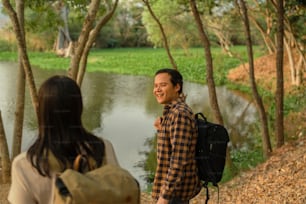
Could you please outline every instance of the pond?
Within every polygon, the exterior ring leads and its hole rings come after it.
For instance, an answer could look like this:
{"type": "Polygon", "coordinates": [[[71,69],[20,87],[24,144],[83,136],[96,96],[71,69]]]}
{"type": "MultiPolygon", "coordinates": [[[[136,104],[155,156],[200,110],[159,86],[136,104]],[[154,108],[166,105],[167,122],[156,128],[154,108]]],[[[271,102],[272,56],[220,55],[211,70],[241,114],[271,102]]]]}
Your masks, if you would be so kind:
{"type": "MultiPolygon", "coordinates": [[[[143,189],[146,185],[143,176],[145,174],[144,170],[136,166],[140,162],[144,160],[144,155],[139,153],[147,150],[145,144],[146,139],[155,136],[155,131],[153,125],[154,119],[162,113],[162,106],[157,103],[152,93],[153,85],[153,78],[149,77],[111,74],[96,72],[86,73],[82,86],[82,91],[84,103],[83,122],[85,127],[96,135],[110,140],[113,144],[119,161],[121,166],[129,170],[139,181],[143,189]]],[[[256,109],[253,104],[231,91],[223,87],[217,87],[217,93],[220,107],[226,126],[230,133],[231,141],[230,145],[234,148],[243,148],[247,149],[253,145],[254,141],[252,130],[258,118],[256,109]]],[[[16,91],[16,85],[18,70],[16,63],[0,62],[0,108],[4,124],[4,126],[10,149],[12,144],[16,91]]],[[[207,87],[204,85],[186,82],[184,84],[184,91],[187,95],[187,102],[192,108],[194,112],[202,112],[206,115],[208,119],[212,119],[211,114],[207,87]]],[[[36,137],[37,131],[36,121],[27,87],[25,110],[25,115],[23,135],[22,151],[26,150],[36,137]]],[[[66,74],[61,70],[46,70],[33,68],[33,72],[37,89],[44,80],[53,75],[58,74],[66,74]]]]}

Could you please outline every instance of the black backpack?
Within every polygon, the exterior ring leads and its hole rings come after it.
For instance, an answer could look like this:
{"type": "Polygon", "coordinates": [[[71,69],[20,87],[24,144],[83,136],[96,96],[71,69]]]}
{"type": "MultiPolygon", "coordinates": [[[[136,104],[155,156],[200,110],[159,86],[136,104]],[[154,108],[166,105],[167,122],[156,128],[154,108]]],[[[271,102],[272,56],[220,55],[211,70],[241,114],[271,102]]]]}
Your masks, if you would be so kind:
{"type": "Polygon", "coordinates": [[[205,203],[208,203],[209,197],[208,184],[211,183],[218,188],[218,200],[219,198],[219,192],[218,183],[222,178],[226,157],[227,144],[229,141],[229,136],[226,128],[221,125],[212,123],[207,121],[206,117],[201,113],[196,113],[195,117],[198,130],[198,137],[196,147],[196,158],[198,170],[198,176],[202,183],[204,188],[206,188],[206,193],[207,195],[205,203]]]}

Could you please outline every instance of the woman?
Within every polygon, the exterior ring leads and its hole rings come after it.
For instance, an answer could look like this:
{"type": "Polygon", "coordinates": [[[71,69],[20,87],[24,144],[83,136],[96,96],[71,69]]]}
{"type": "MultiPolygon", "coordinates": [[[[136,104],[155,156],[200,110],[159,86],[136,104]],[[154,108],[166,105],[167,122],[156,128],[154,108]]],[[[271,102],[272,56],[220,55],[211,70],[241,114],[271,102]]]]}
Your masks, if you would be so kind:
{"type": "Polygon", "coordinates": [[[23,203],[30,204],[35,203],[41,204],[52,203],[53,197],[53,187],[56,173],[61,172],[68,168],[71,168],[76,157],[80,154],[84,154],[93,160],[96,168],[106,163],[119,165],[112,146],[109,141],[101,139],[86,131],[82,124],[81,118],[83,107],[81,92],[79,86],[71,78],[64,76],[53,76],[45,81],[41,86],[38,95],[39,99],[38,110],[38,137],[34,143],[26,152],[22,153],[15,158],[12,165],[12,182],[8,198],[9,202],[15,204],[23,203]]]}

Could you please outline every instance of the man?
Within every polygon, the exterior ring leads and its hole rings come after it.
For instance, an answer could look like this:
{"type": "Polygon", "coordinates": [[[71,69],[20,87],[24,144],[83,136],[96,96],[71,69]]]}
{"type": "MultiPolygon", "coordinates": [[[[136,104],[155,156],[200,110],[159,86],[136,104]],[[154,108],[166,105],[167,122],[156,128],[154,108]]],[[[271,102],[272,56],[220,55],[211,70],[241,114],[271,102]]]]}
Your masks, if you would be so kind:
{"type": "Polygon", "coordinates": [[[162,117],[157,118],[154,125],[157,130],[157,165],[152,192],[152,196],[157,202],[157,204],[188,204],[190,199],[197,195],[201,189],[200,182],[197,175],[197,170],[195,156],[195,152],[197,137],[197,131],[194,116],[190,107],[185,102],[185,96],[183,93],[183,79],[181,74],[177,70],[165,68],[157,71],[155,75],[153,93],[155,96],[158,103],[164,105],[163,113],[162,117]]]}

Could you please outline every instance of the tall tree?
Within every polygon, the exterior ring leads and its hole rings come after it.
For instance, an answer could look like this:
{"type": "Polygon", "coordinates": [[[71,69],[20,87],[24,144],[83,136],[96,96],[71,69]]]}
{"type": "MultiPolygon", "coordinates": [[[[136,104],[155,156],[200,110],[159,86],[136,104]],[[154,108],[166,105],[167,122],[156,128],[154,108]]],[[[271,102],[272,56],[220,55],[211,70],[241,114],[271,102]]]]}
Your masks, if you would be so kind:
{"type": "Polygon", "coordinates": [[[25,72],[26,78],[27,83],[28,83],[33,106],[36,113],[37,113],[38,99],[36,87],[29,59],[27,52],[25,37],[20,26],[20,23],[17,16],[16,12],[11,4],[9,0],[2,0],[2,3],[8,14],[13,25],[14,32],[16,36],[18,48],[20,50],[20,54],[22,58],[22,61],[25,72]]]}
{"type": "Polygon", "coordinates": [[[235,24],[236,16],[233,12],[234,11],[233,6],[231,1],[219,1],[221,2],[217,2],[211,3],[207,2],[203,5],[202,6],[204,11],[202,16],[203,22],[208,31],[209,31],[215,35],[218,39],[218,43],[219,43],[223,51],[232,57],[233,53],[231,52],[230,48],[232,45],[231,39],[234,35],[235,37],[236,30],[237,32],[236,27],[233,27],[233,24],[235,24]]]}
{"type": "MultiPolygon", "coordinates": [[[[292,85],[299,86],[303,83],[303,75],[306,71],[305,67],[306,67],[305,42],[305,37],[306,33],[305,24],[306,8],[305,10],[306,3],[301,1],[296,0],[291,2],[287,1],[283,1],[283,28],[284,42],[285,48],[289,61],[290,70],[291,74],[291,79],[292,85]],[[298,56],[298,61],[295,60],[295,56],[298,56]]],[[[277,0],[271,0],[276,12],[279,19],[279,4],[277,0]]],[[[278,22],[278,20],[275,21],[278,22]]],[[[276,26],[279,27],[279,25],[276,26]]]]}
{"type": "Polygon", "coordinates": [[[276,118],[275,124],[276,132],[276,141],[277,147],[281,147],[284,143],[284,113],[283,115],[284,110],[283,106],[284,90],[284,86],[283,65],[283,57],[284,53],[283,49],[284,45],[284,4],[283,0],[277,0],[277,42],[276,49],[277,47],[276,66],[276,74],[277,72],[276,80],[277,84],[276,85],[275,102],[276,108],[275,114],[276,118]]]}
{"type": "Polygon", "coordinates": [[[75,80],[81,85],[82,80],[84,75],[87,62],[87,58],[91,47],[96,38],[98,33],[105,24],[109,21],[113,14],[117,6],[119,0],[116,0],[114,4],[108,0],[103,1],[103,3],[99,0],[92,0],[88,6],[88,10],[83,23],[82,30],[78,38],[78,41],[75,50],[75,52],[71,59],[68,75],[75,80]],[[99,12],[103,12],[104,9],[106,9],[106,14],[101,19],[97,20],[99,12]],[[101,5],[102,3],[104,7],[101,5]]]}
{"type": "MultiPolygon", "coordinates": [[[[210,42],[208,37],[204,29],[202,21],[197,7],[196,0],[189,0],[190,5],[195,21],[197,25],[199,35],[204,48],[206,63],[206,69],[207,74],[206,79],[208,88],[210,104],[211,105],[213,114],[215,119],[219,124],[224,125],[223,119],[221,113],[218,103],[216,91],[213,74],[213,63],[212,56],[210,48],[210,42]]],[[[231,173],[232,171],[233,173],[233,164],[230,156],[230,152],[229,148],[227,148],[226,165],[231,173]]]]}
{"type": "Polygon", "coordinates": [[[211,51],[210,46],[210,42],[208,37],[203,26],[203,25],[195,0],[190,0],[190,6],[197,25],[200,38],[204,48],[205,54],[206,64],[206,68],[207,72],[206,79],[209,92],[210,105],[211,105],[214,115],[215,119],[218,123],[223,125],[223,120],[218,103],[215,85],[213,74],[213,63],[211,51]]]}
{"type": "MultiPolygon", "coordinates": [[[[18,52],[18,71],[17,86],[16,93],[17,91],[16,100],[16,108],[15,113],[14,128],[13,137],[12,154],[12,158],[13,158],[19,154],[21,150],[22,142],[22,138],[24,114],[25,92],[25,80],[26,82],[24,68],[22,61],[21,49],[19,47],[18,52]]],[[[24,22],[24,1],[22,0],[16,0],[16,11],[18,19],[20,23],[20,30],[25,37],[24,22]]]]}
{"type": "Polygon", "coordinates": [[[77,77],[77,82],[80,86],[82,83],[85,72],[87,63],[87,59],[91,48],[100,31],[105,24],[110,20],[114,13],[117,7],[119,0],[116,0],[113,5],[111,5],[107,6],[107,10],[105,14],[100,18],[95,26],[91,31],[90,33],[81,57],[80,66],[80,68],[77,77]]]}
{"type": "Polygon", "coordinates": [[[95,19],[100,6],[100,0],[91,0],[90,4],[88,6],[88,10],[83,23],[82,30],[79,36],[77,46],[75,52],[75,53],[71,59],[68,75],[73,79],[76,81],[80,66],[80,61],[90,32],[94,25],[95,19]]]}
{"type": "MultiPolygon", "coordinates": [[[[291,77],[292,85],[301,86],[303,79],[303,72],[305,72],[304,68],[306,63],[305,50],[305,43],[303,39],[306,33],[304,28],[305,24],[305,3],[297,0],[290,1],[284,1],[284,13],[283,17],[284,25],[284,44],[287,55],[289,62],[291,77]],[[297,56],[299,60],[295,60],[295,56],[297,56]]],[[[269,53],[273,53],[277,52],[275,35],[277,37],[277,27],[278,5],[277,0],[259,1],[261,0],[253,0],[253,5],[249,16],[255,26],[260,32],[267,48],[269,53]]]]}
{"type": "Polygon", "coordinates": [[[274,12],[271,12],[271,3],[269,0],[267,1],[253,0],[253,6],[249,8],[248,16],[251,22],[253,23],[260,33],[267,49],[270,54],[274,53],[276,49],[275,47],[273,27],[274,17],[273,18],[274,12]]]}
{"type": "Polygon", "coordinates": [[[176,69],[177,69],[177,65],[176,65],[175,61],[172,56],[168,42],[168,39],[166,35],[162,24],[158,18],[155,14],[151,7],[150,2],[149,0],[143,0],[143,1],[148,9],[149,12],[158,25],[160,29],[161,33],[163,37],[164,46],[167,52],[168,57],[173,68],[176,69]]]}
{"type": "Polygon", "coordinates": [[[265,156],[268,157],[272,151],[272,149],[269,134],[268,125],[267,114],[266,116],[264,105],[261,98],[260,94],[258,93],[257,86],[255,81],[253,52],[252,45],[251,34],[248,16],[246,3],[242,0],[235,0],[235,3],[238,9],[244,24],[246,39],[247,48],[249,64],[249,77],[251,85],[253,97],[254,97],[257,109],[259,113],[262,126],[261,131],[262,129],[262,139],[263,151],[265,156]]]}
{"type": "Polygon", "coordinates": [[[19,73],[19,79],[21,80],[17,86],[21,90],[17,90],[21,95],[16,98],[21,101],[18,101],[16,105],[17,110],[16,111],[16,115],[14,128],[13,149],[13,157],[20,153],[21,149],[22,136],[22,132],[24,108],[24,96],[25,84],[24,75],[29,86],[32,102],[34,109],[34,111],[37,115],[38,103],[38,98],[35,84],[30,62],[28,57],[26,44],[24,28],[24,1],[22,0],[15,1],[16,5],[16,12],[8,0],[3,0],[2,3],[8,14],[11,20],[17,41],[18,49],[19,69],[25,69],[19,73]]]}

